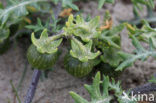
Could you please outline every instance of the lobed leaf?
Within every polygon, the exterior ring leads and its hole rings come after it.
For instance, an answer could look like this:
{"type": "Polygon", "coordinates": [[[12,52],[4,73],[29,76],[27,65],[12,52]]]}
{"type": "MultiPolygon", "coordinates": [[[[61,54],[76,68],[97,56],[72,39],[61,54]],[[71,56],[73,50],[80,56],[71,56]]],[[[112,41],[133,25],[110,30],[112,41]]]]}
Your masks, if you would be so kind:
{"type": "Polygon", "coordinates": [[[75,38],[73,37],[71,41],[71,44],[72,50],[70,50],[70,54],[74,57],[79,59],[80,61],[85,62],[86,62],[90,59],[95,59],[100,53],[98,50],[96,53],[92,53],[91,50],[92,45],[92,41],[91,41],[84,45],[79,41],[75,38]]]}
{"type": "Polygon", "coordinates": [[[48,28],[48,24],[49,26],[48,21],[44,26],[42,23],[40,19],[38,17],[37,20],[37,24],[35,25],[29,25],[25,26],[26,28],[34,30],[34,32],[36,32],[44,30],[46,28],[48,28]]]}
{"type": "Polygon", "coordinates": [[[20,17],[28,14],[28,12],[26,8],[27,5],[33,5],[34,3],[46,1],[48,0],[21,0],[23,1],[17,0],[19,1],[15,0],[17,1],[11,1],[12,5],[7,7],[6,9],[0,9],[0,19],[1,25],[4,25],[7,21],[9,18],[9,17],[14,16],[17,18],[18,17],[20,17]]]}
{"type": "Polygon", "coordinates": [[[93,80],[93,81],[92,85],[85,85],[85,89],[87,90],[90,95],[91,100],[89,101],[85,99],[84,99],[79,95],[73,92],[70,92],[70,94],[75,101],[75,103],[111,103],[114,98],[111,95],[109,91],[114,90],[115,94],[115,95],[118,99],[119,103],[137,103],[137,102],[130,100],[129,101],[129,96],[128,94],[124,92],[123,91],[121,87],[120,86],[120,82],[117,82],[117,84],[113,78],[111,83],[109,80],[109,77],[107,76],[103,76],[103,80],[101,82],[101,77],[100,72],[98,72],[93,80]],[[127,96],[125,99],[125,95],[127,96]],[[101,88],[102,86],[103,90],[101,88]],[[124,95],[122,94],[124,93],[124,95]]]}
{"type": "Polygon", "coordinates": [[[142,23],[143,21],[143,25],[141,29],[136,27],[131,26],[130,24],[126,24],[128,30],[130,35],[133,35],[139,39],[139,40],[149,43],[149,41],[150,37],[152,41],[154,46],[156,47],[156,29],[151,27],[147,21],[143,20],[142,23]]]}
{"type": "Polygon", "coordinates": [[[62,40],[63,39],[58,39],[56,40],[48,37],[47,29],[43,29],[45,30],[41,33],[40,39],[36,39],[34,35],[34,34],[33,32],[31,36],[32,42],[37,48],[37,50],[41,53],[49,53],[49,54],[57,52],[58,49],[56,48],[61,44],[62,40]]]}
{"type": "Polygon", "coordinates": [[[74,35],[80,37],[84,42],[88,42],[93,38],[98,38],[101,33],[101,32],[97,30],[97,28],[99,25],[99,23],[100,17],[96,17],[93,19],[87,22],[80,16],[78,14],[75,20],[73,17],[73,15],[70,15],[67,22],[66,23],[66,27],[64,27],[65,34],[66,36],[70,35],[74,35]]]}
{"type": "Polygon", "coordinates": [[[154,4],[154,0],[131,0],[133,4],[133,10],[136,17],[139,16],[139,11],[137,10],[143,10],[143,5],[147,5],[145,6],[149,7],[153,9],[155,5],[154,4]]]}
{"type": "Polygon", "coordinates": [[[120,51],[120,46],[121,46],[120,42],[120,38],[119,33],[123,30],[124,26],[125,25],[121,24],[117,26],[110,29],[103,30],[101,36],[100,34],[99,40],[97,44],[99,48],[101,48],[103,53],[100,58],[101,58],[101,60],[105,63],[107,63],[114,67],[117,67],[122,60],[123,60],[117,52],[120,51]]]}
{"type": "Polygon", "coordinates": [[[130,54],[122,52],[119,52],[119,56],[120,54],[122,58],[123,56],[123,59],[125,59],[117,68],[116,70],[119,71],[120,70],[121,71],[125,68],[131,66],[136,60],[140,60],[140,59],[144,61],[146,59],[150,56],[154,57],[155,59],[156,57],[156,53],[154,45],[153,47],[153,43],[150,37],[149,41],[150,43],[149,42],[150,48],[149,50],[143,48],[143,47],[140,43],[135,36],[131,36],[134,47],[136,48],[135,53],[136,54],[130,54]]]}

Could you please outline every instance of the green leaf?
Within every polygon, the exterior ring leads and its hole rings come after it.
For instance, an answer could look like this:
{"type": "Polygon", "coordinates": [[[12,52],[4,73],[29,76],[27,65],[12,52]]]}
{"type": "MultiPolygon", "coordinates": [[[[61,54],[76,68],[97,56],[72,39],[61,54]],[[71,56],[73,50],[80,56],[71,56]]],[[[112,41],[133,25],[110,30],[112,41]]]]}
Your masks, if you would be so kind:
{"type": "MultiPolygon", "coordinates": [[[[151,27],[147,21],[145,20],[141,21],[143,22],[143,25],[141,29],[136,27],[132,27],[131,25],[131,27],[129,26],[127,27],[129,31],[130,36],[131,35],[135,35],[133,36],[137,37],[137,39],[138,39],[145,42],[149,43],[149,41],[150,37],[153,43],[154,47],[156,47],[156,29],[151,27]]],[[[128,23],[127,25],[129,25],[128,23]]]]}
{"type": "Polygon", "coordinates": [[[90,103],[88,101],[84,99],[80,96],[77,94],[73,92],[70,92],[70,94],[75,101],[75,103],[90,103]]]}
{"type": "Polygon", "coordinates": [[[73,15],[70,15],[67,22],[66,23],[66,27],[64,27],[65,34],[66,36],[70,35],[74,35],[80,37],[84,42],[88,42],[93,38],[98,38],[101,33],[101,32],[97,30],[98,26],[99,26],[99,22],[100,18],[99,17],[95,17],[95,18],[87,22],[83,19],[84,18],[78,15],[77,16],[75,20],[73,17],[73,15]]]}
{"type": "Polygon", "coordinates": [[[5,9],[0,9],[0,17],[1,25],[4,25],[9,18],[13,16],[17,17],[15,18],[23,16],[28,14],[28,12],[26,8],[26,6],[34,3],[46,1],[48,0],[24,0],[22,1],[12,1],[12,5],[8,7],[5,9]]]}
{"type": "Polygon", "coordinates": [[[115,95],[118,99],[119,103],[138,103],[136,102],[128,99],[126,99],[130,97],[129,96],[128,94],[124,92],[123,91],[120,85],[120,82],[117,82],[117,84],[113,78],[111,83],[109,80],[109,77],[107,76],[103,76],[103,80],[101,82],[101,77],[100,72],[98,72],[93,80],[93,81],[92,85],[85,85],[85,89],[87,90],[90,95],[91,100],[89,101],[88,101],[85,99],[84,99],[79,95],[73,92],[70,92],[70,94],[75,101],[75,103],[111,103],[111,100],[115,99],[110,92],[112,89],[115,93],[115,95]],[[124,98],[125,94],[128,97],[126,98],[124,98]],[[102,86],[103,90],[101,88],[102,86]],[[124,95],[122,94],[124,93],[124,95]]]}
{"type": "Polygon", "coordinates": [[[102,99],[101,96],[102,98],[100,88],[99,89],[100,84],[100,80],[101,82],[100,77],[100,73],[97,73],[97,74],[94,79],[93,82],[93,84],[91,85],[85,85],[85,88],[88,92],[92,98],[92,100],[99,99],[99,100],[102,99]]]}
{"type": "Polygon", "coordinates": [[[123,60],[119,54],[117,53],[119,50],[120,49],[116,49],[111,47],[109,48],[101,50],[103,51],[103,55],[100,56],[100,59],[105,63],[107,63],[113,67],[117,67],[120,63],[122,60],[123,62],[123,60]]]}
{"type": "Polygon", "coordinates": [[[70,54],[74,57],[79,59],[80,61],[85,62],[86,62],[90,59],[95,59],[100,53],[98,50],[96,53],[92,53],[91,50],[92,45],[92,41],[91,41],[84,45],[79,41],[75,38],[73,37],[71,41],[71,44],[72,50],[70,50],[70,54]]]}
{"type": "Polygon", "coordinates": [[[48,21],[44,26],[42,23],[40,19],[38,17],[37,19],[37,24],[35,25],[29,25],[25,26],[26,28],[34,30],[34,32],[42,31],[46,28],[48,28],[48,21]]]}
{"type": "Polygon", "coordinates": [[[99,48],[101,48],[103,54],[102,54],[100,58],[101,58],[101,59],[104,63],[108,63],[110,65],[114,67],[117,67],[122,60],[123,60],[117,52],[120,51],[121,47],[119,46],[121,46],[119,33],[123,30],[124,26],[125,25],[121,24],[119,25],[107,30],[103,30],[103,31],[99,38],[99,42],[98,40],[96,44],[99,48]]]}
{"type": "Polygon", "coordinates": [[[137,10],[143,10],[143,5],[147,6],[153,9],[154,7],[154,0],[131,0],[133,4],[133,10],[136,17],[140,16],[139,15],[139,11],[137,10]]]}
{"type": "Polygon", "coordinates": [[[73,10],[77,10],[78,12],[79,8],[74,4],[73,5],[73,0],[62,0],[62,3],[63,7],[69,7],[73,9],[73,10]]]}
{"type": "Polygon", "coordinates": [[[36,46],[38,51],[41,53],[49,53],[49,54],[57,52],[58,48],[57,47],[61,44],[62,40],[63,39],[57,39],[56,41],[55,36],[51,37],[52,38],[48,37],[47,29],[43,29],[45,30],[41,33],[40,39],[36,39],[34,35],[34,34],[33,32],[31,36],[32,42],[35,46],[36,46]]]}
{"type": "MultiPolygon", "coordinates": [[[[73,10],[77,10],[78,11],[79,10],[78,6],[73,3],[75,0],[62,0],[62,5],[64,8],[69,7],[73,9],[73,10]]],[[[56,4],[61,0],[50,0],[56,4]]]]}
{"type": "MultiPolygon", "coordinates": [[[[123,56],[123,59],[125,59],[117,68],[116,70],[119,71],[120,70],[121,71],[125,68],[131,66],[136,60],[140,60],[140,59],[144,61],[145,60],[150,56],[154,57],[155,59],[156,57],[156,51],[153,51],[156,49],[152,47],[154,46],[150,46],[150,49],[148,50],[143,48],[143,47],[140,43],[135,36],[132,36],[132,40],[133,44],[136,49],[135,52],[135,54],[130,54],[122,52],[119,52],[119,56],[120,54],[122,58],[123,56]]],[[[150,45],[153,45],[153,41],[152,43],[151,39],[149,39],[150,43],[150,45]]]]}
{"type": "Polygon", "coordinates": [[[101,9],[104,4],[106,1],[107,0],[99,0],[98,9],[101,9]]]}
{"type": "Polygon", "coordinates": [[[114,0],[99,0],[98,7],[98,9],[101,9],[105,3],[114,3],[116,1],[114,0]]]}
{"type": "Polygon", "coordinates": [[[10,30],[5,28],[0,28],[0,43],[1,43],[8,38],[10,34],[10,30]]]}

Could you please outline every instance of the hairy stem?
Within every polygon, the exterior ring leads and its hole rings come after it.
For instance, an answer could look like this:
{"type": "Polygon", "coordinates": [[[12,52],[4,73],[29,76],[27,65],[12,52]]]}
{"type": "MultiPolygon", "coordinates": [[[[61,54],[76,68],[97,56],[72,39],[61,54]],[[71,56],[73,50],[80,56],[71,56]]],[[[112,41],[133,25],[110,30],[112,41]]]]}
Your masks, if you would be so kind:
{"type": "MultiPolygon", "coordinates": [[[[57,20],[61,11],[62,7],[62,2],[60,0],[56,6],[55,6],[53,14],[54,14],[54,19],[56,20],[57,20]]],[[[51,17],[49,25],[49,29],[51,32],[52,28],[51,29],[50,24],[53,24],[54,22],[54,20],[53,21],[51,17]]]]}
{"type": "Polygon", "coordinates": [[[35,93],[39,79],[40,75],[41,75],[41,71],[36,69],[35,69],[33,73],[33,75],[32,80],[27,92],[27,95],[26,95],[24,103],[31,103],[35,93]]]}
{"type": "Polygon", "coordinates": [[[61,11],[62,6],[62,2],[61,1],[59,2],[58,3],[54,11],[55,17],[55,19],[58,19],[59,15],[61,11]]]}
{"type": "MultiPolygon", "coordinates": [[[[27,92],[27,95],[26,95],[24,103],[31,103],[33,98],[34,97],[37,86],[41,73],[41,71],[37,69],[35,69],[33,73],[32,81],[29,88],[27,92]]],[[[60,1],[56,7],[56,11],[54,12],[55,16],[55,19],[59,19],[58,18],[62,5],[62,4],[60,1]]],[[[51,37],[51,41],[52,40],[58,39],[63,36],[62,32],[64,31],[60,31],[57,35],[51,37]]]]}
{"type": "Polygon", "coordinates": [[[60,38],[64,36],[63,32],[65,31],[61,30],[60,32],[50,37],[49,36],[50,41],[52,41],[60,38]]]}

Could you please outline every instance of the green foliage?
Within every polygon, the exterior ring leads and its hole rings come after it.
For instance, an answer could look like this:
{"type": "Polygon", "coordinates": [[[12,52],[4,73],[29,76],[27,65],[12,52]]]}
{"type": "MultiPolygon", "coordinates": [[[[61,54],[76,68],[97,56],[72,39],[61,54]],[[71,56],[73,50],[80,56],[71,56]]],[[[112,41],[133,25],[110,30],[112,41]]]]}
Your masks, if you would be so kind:
{"type": "Polygon", "coordinates": [[[99,27],[99,22],[100,18],[99,17],[95,17],[95,18],[87,22],[83,19],[84,18],[78,15],[77,15],[75,20],[73,17],[73,15],[70,15],[67,22],[66,23],[66,27],[64,27],[65,35],[74,35],[79,37],[85,42],[89,42],[90,40],[90,39],[94,38],[98,38],[101,33],[99,30],[96,29],[99,27]]]}
{"type": "Polygon", "coordinates": [[[127,27],[130,33],[131,34],[136,36],[139,40],[149,43],[149,41],[150,37],[152,41],[155,47],[156,47],[156,29],[151,27],[147,21],[143,20],[142,23],[143,21],[143,25],[141,29],[140,29],[136,27],[131,27],[131,29],[128,25],[127,27]]]}
{"type": "Polygon", "coordinates": [[[156,83],[156,79],[155,76],[151,76],[153,77],[149,80],[149,82],[154,83],[156,83]]]}
{"type": "Polygon", "coordinates": [[[112,95],[111,95],[109,91],[113,90],[116,93],[114,93],[117,98],[118,98],[118,102],[121,103],[137,103],[135,102],[130,100],[128,96],[128,94],[127,94],[122,90],[120,86],[120,82],[117,82],[117,84],[113,78],[112,80],[112,84],[109,80],[109,77],[107,76],[103,76],[103,80],[101,82],[101,77],[100,72],[98,72],[95,77],[93,81],[93,84],[91,85],[85,85],[85,89],[87,90],[90,95],[91,101],[89,101],[83,98],[77,94],[73,92],[70,92],[70,94],[75,101],[75,103],[111,103],[111,99],[112,100],[114,99],[112,95]],[[101,87],[102,89],[99,88],[101,87]],[[123,94],[124,92],[124,96],[123,94]],[[126,96],[128,97],[125,97],[126,96]]]}
{"type": "Polygon", "coordinates": [[[10,31],[10,30],[5,28],[5,29],[0,28],[0,43],[1,43],[9,37],[10,31]]]}
{"type": "Polygon", "coordinates": [[[134,52],[134,54],[125,53],[123,52],[119,52],[119,53],[124,60],[123,63],[122,63],[118,66],[116,70],[119,71],[117,70],[122,70],[127,67],[131,66],[136,60],[140,60],[144,61],[150,56],[154,57],[155,59],[156,57],[156,53],[155,48],[154,46],[151,38],[149,38],[149,50],[145,49],[140,43],[135,36],[131,36],[132,40],[132,42],[133,44],[136,49],[134,52]]]}
{"type": "MultiPolygon", "coordinates": [[[[69,7],[73,9],[74,10],[79,10],[79,8],[77,7],[78,6],[73,3],[75,1],[73,0],[61,0],[62,1],[62,6],[65,7],[69,7]]],[[[56,4],[60,1],[60,0],[51,0],[56,4]]]]}
{"type": "Polygon", "coordinates": [[[71,45],[72,49],[70,52],[70,54],[74,57],[79,59],[80,61],[85,62],[86,62],[90,59],[95,59],[100,53],[98,50],[96,53],[92,53],[91,50],[92,45],[92,41],[91,41],[84,45],[79,41],[75,38],[73,37],[71,41],[71,45]]]}
{"type": "Polygon", "coordinates": [[[123,52],[119,52],[119,56],[120,54],[121,56],[124,60],[124,62],[120,64],[116,70],[122,70],[127,67],[131,66],[136,60],[140,60],[144,61],[150,56],[154,57],[155,58],[156,58],[156,54],[155,50],[156,46],[156,30],[151,27],[150,26],[148,22],[144,20],[143,21],[143,25],[141,29],[137,28],[136,26],[132,27],[131,25],[126,23],[127,28],[129,32],[130,37],[132,38],[132,42],[134,46],[137,49],[134,52],[134,54],[125,53],[123,52]],[[140,43],[139,40],[145,42],[149,44],[149,48],[148,50],[143,47],[140,43]]]}
{"type": "Polygon", "coordinates": [[[150,26],[144,19],[143,22],[144,23],[143,27],[140,29],[136,27],[132,27],[131,25],[127,24],[126,23],[127,27],[128,31],[129,29],[129,34],[132,39],[132,42],[134,46],[137,49],[134,52],[134,54],[125,53],[123,52],[119,52],[119,56],[120,54],[121,56],[124,60],[124,62],[119,65],[116,70],[122,70],[127,67],[131,66],[136,60],[140,60],[144,61],[150,56],[154,57],[155,59],[156,57],[156,50],[155,52],[156,44],[156,30],[151,27],[150,26]],[[143,47],[140,43],[139,40],[143,41],[149,44],[149,48],[148,50],[143,47]]]}
{"type": "Polygon", "coordinates": [[[42,31],[46,28],[47,29],[49,33],[56,33],[60,31],[61,27],[61,25],[57,25],[60,20],[61,19],[57,19],[57,21],[54,16],[54,14],[52,14],[52,17],[51,17],[47,20],[46,21],[43,25],[43,23],[40,18],[37,18],[37,24],[35,25],[26,25],[25,27],[28,29],[30,29],[34,31],[35,32],[42,31]],[[54,22],[50,23],[50,18],[52,22],[53,21],[54,22]],[[51,28],[50,29],[52,28],[52,31],[47,28],[51,28]]]}
{"type": "Polygon", "coordinates": [[[135,16],[139,16],[139,14],[138,10],[143,10],[143,5],[147,5],[145,6],[149,7],[153,9],[155,5],[154,4],[154,0],[131,0],[133,4],[133,9],[135,16]]]}
{"type": "Polygon", "coordinates": [[[114,0],[99,0],[98,8],[101,9],[105,3],[114,3],[116,1],[114,0]]]}
{"type": "Polygon", "coordinates": [[[21,0],[23,1],[17,0],[10,0],[11,5],[4,9],[0,9],[0,19],[1,25],[4,25],[10,17],[13,18],[19,19],[17,18],[23,16],[24,16],[28,14],[28,12],[26,8],[27,5],[31,5],[35,7],[37,6],[36,3],[39,2],[48,1],[46,0],[21,0]]]}
{"type": "Polygon", "coordinates": [[[99,37],[100,41],[99,43],[98,41],[98,47],[102,49],[103,54],[101,56],[101,60],[105,63],[107,63],[114,67],[118,66],[119,64],[122,60],[122,59],[118,53],[117,52],[118,50],[119,52],[121,48],[119,47],[121,46],[120,43],[120,38],[119,33],[123,30],[124,26],[125,25],[121,24],[117,26],[110,29],[103,30],[101,36],[99,37]]]}
{"type": "Polygon", "coordinates": [[[60,35],[54,36],[50,38],[48,36],[47,29],[43,29],[45,30],[41,33],[40,39],[36,39],[34,35],[34,33],[32,33],[31,40],[32,38],[32,43],[36,46],[38,51],[41,53],[49,53],[49,54],[57,52],[58,49],[57,48],[61,43],[62,41],[63,40],[58,38],[62,35],[60,35]],[[59,40],[56,40],[57,39],[59,40]]]}
{"type": "Polygon", "coordinates": [[[48,28],[49,24],[49,22],[46,22],[45,25],[42,24],[41,19],[37,18],[37,24],[35,25],[27,25],[26,27],[27,29],[31,29],[35,31],[34,32],[42,31],[46,28],[48,28]]]}

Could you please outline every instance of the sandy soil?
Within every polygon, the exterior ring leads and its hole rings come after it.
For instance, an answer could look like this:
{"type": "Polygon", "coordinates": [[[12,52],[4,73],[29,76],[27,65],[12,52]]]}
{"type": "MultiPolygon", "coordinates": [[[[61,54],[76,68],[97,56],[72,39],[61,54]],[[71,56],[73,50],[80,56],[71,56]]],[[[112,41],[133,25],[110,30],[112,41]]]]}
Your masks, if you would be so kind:
{"type": "MultiPolygon", "coordinates": [[[[75,78],[70,75],[64,70],[62,60],[60,59],[55,66],[53,72],[49,73],[48,77],[49,78],[42,81],[40,80],[33,103],[73,103],[73,99],[69,96],[68,92],[70,91],[74,91],[86,98],[89,99],[89,97],[85,90],[83,86],[86,83],[90,83],[90,82],[87,78],[79,79],[75,78]]],[[[24,46],[20,44],[16,45],[18,46],[12,46],[5,54],[0,56],[0,103],[9,103],[8,101],[12,101],[10,103],[14,103],[14,94],[12,90],[10,83],[11,79],[16,88],[17,87],[26,64],[25,52],[27,47],[24,46]]],[[[134,66],[129,68],[121,75],[120,80],[122,81],[122,85],[125,89],[137,86],[138,85],[145,83],[150,77],[153,73],[156,73],[156,61],[150,58],[145,62],[136,62],[134,66]]],[[[89,13],[93,16],[94,16],[98,15],[103,16],[106,9],[106,8],[110,10],[112,14],[113,20],[115,25],[118,24],[118,20],[129,20],[133,18],[132,7],[133,6],[129,4],[125,4],[119,1],[119,2],[114,5],[109,5],[111,4],[106,5],[103,9],[98,11],[98,10],[94,8],[97,8],[97,3],[96,3],[92,1],[90,2],[85,4],[81,4],[84,11],[84,15],[88,14],[89,13]]],[[[19,94],[22,101],[23,101],[32,76],[33,71],[32,71],[30,66],[28,64],[27,69],[27,73],[21,88],[20,87],[19,94]]],[[[124,51],[130,52],[133,50],[133,46],[130,44],[130,40],[128,38],[127,31],[125,30],[121,33],[122,41],[122,47],[124,51]]],[[[144,11],[142,16],[146,15],[146,12],[144,11]]]]}

